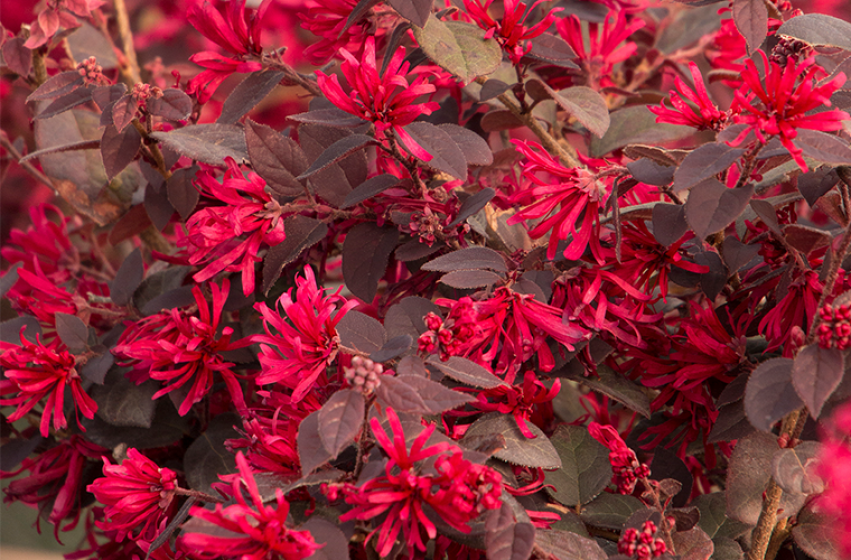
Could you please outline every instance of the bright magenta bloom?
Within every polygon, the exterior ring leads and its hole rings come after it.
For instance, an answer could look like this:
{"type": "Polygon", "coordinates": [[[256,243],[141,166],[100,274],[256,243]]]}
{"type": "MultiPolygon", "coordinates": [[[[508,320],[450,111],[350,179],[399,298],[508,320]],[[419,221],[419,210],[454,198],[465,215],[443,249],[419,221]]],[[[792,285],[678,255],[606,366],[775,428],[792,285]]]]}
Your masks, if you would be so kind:
{"type": "Polygon", "coordinates": [[[303,278],[296,278],[296,294],[293,300],[292,288],[277,301],[282,313],[269,308],[263,303],[256,304],[255,309],[262,315],[266,334],[251,336],[252,342],[261,342],[261,353],[259,357],[262,369],[256,380],[258,384],[281,383],[293,390],[292,399],[295,403],[304,397],[337,354],[336,326],[348,310],[358,304],[356,300],[348,301],[338,293],[325,297],[323,289],[318,288],[312,269],[306,265],[303,278]],[[283,320],[285,315],[289,321],[283,320]]]}
{"type": "Polygon", "coordinates": [[[414,140],[403,128],[421,115],[430,114],[440,106],[435,102],[414,103],[418,97],[435,91],[435,85],[424,83],[425,77],[420,73],[410,84],[406,78],[410,63],[404,62],[405,54],[404,48],[397,49],[383,75],[379,75],[376,59],[375,41],[372,36],[366,39],[363,57],[359,60],[343,48],[338,53],[345,59],[340,68],[352,91],[348,93],[344,91],[336,75],[328,76],[320,71],[316,72],[318,85],[327,98],[337,107],[374,124],[379,136],[391,130],[411,153],[423,161],[430,161],[433,157],[414,140]]]}
{"type": "Polygon", "coordinates": [[[522,172],[528,186],[511,196],[511,202],[525,206],[507,221],[509,225],[528,220],[541,220],[528,233],[533,238],[539,238],[551,230],[546,257],[551,260],[555,257],[559,241],[572,238],[564,252],[564,257],[569,260],[578,260],[589,245],[597,260],[601,262],[599,210],[605,205],[609,188],[605,179],[598,179],[589,171],[579,168],[567,169],[537,142],[513,140],[518,151],[526,157],[522,172]]]}
{"type": "Polygon", "coordinates": [[[442,520],[463,533],[471,531],[467,524],[485,510],[499,507],[502,488],[500,475],[488,467],[464,460],[461,449],[445,441],[425,448],[426,442],[436,428],[430,424],[416,438],[408,449],[400,420],[392,409],[386,409],[392,435],[392,441],[376,417],[371,420],[372,431],[378,443],[389,457],[384,474],[370,480],[358,487],[349,486],[345,488],[347,502],[355,507],[339,518],[343,521],[351,519],[371,520],[384,514],[384,520],[369,534],[368,539],[377,534],[377,550],[380,557],[387,556],[401,533],[403,542],[407,543],[409,557],[414,558],[416,551],[426,551],[422,531],[432,540],[437,536],[436,528],[424,511],[424,506],[430,506],[442,520]],[[423,474],[417,463],[437,455],[434,465],[435,474],[423,474]]]}
{"type": "Polygon", "coordinates": [[[105,530],[113,530],[117,532],[116,540],[120,541],[125,539],[127,535],[133,533],[135,539],[151,540],[156,537],[156,530],[161,521],[171,513],[176,486],[176,473],[169,469],[160,467],[132,447],[127,453],[127,458],[119,465],[112,465],[108,458],[104,457],[103,477],[96,480],[86,488],[94,494],[97,500],[106,506],[105,513],[108,520],[97,524],[105,530]]]}
{"type": "Polygon", "coordinates": [[[559,392],[562,383],[557,378],[549,390],[538,380],[534,372],[528,371],[524,374],[523,383],[519,386],[501,385],[491,389],[481,390],[478,395],[478,401],[472,404],[477,408],[486,411],[496,411],[502,414],[512,414],[521,432],[527,439],[536,437],[527,424],[534,414],[535,405],[552,401],[559,392]]]}
{"type": "Polygon", "coordinates": [[[484,6],[479,0],[464,0],[464,5],[469,16],[483,29],[487,30],[486,38],[495,37],[514,64],[518,64],[522,58],[530,49],[531,45],[523,46],[522,41],[537,37],[546,32],[555,20],[555,16],[562,8],[550,9],[540,22],[530,27],[526,27],[525,22],[528,17],[543,0],[538,0],[530,7],[518,0],[504,0],[504,13],[501,23],[495,20],[487,13],[494,0],[485,0],[484,6]]]}
{"type": "Polygon", "coordinates": [[[679,76],[675,77],[676,91],[669,92],[670,101],[674,108],[668,108],[663,101],[658,107],[654,106],[648,107],[650,111],[657,115],[656,122],[690,126],[702,130],[718,130],[727,119],[726,113],[721,112],[710,98],[701,74],[695,63],[689,61],[689,69],[694,81],[694,89],[688,86],[679,76]],[[697,110],[689,104],[686,100],[697,106],[697,110]]]}
{"type": "Polygon", "coordinates": [[[767,72],[763,82],[753,60],[746,60],[742,77],[744,84],[736,93],[731,109],[736,123],[742,123],[748,125],[730,145],[741,143],[749,133],[753,132],[762,144],[767,142],[766,136],[777,136],[802,170],[806,172],[808,168],[802,156],[802,150],[795,145],[793,141],[797,135],[797,129],[808,129],[824,131],[836,131],[842,128],[842,121],[849,119],[848,113],[837,109],[810,114],[806,114],[819,107],[831,105],[830,96],[845,83],[845,73],[840,73],[827,82],[818,83],[817,79],[825,72],[810,58],[797,63],[790,58],[783,67],[768,59],[763,51],[759,51],[767,72]]]}
{"type": "Polygon", "coordinates": [[[638,478],[650,476],[650,470],[646,465],[639,463],[636,454],[628,447],[615,428],[595,422],[591,422],[588,427],[589,434],[595,439],[610,450],[609,459],[614,472],[613,479],[620,493],[627,495],[634,491],[638,478]]]}
{"type": "Polygon", "coordinates": [[[239,475],[231,475],[230,497],[234,503],[226,506],[218,503],[213,511],[200,507],[193,507],[189,514],[224,530],[221,535],[204,533],[184,532],[178,541],[189,557],[204,560],[221,558],[222,554],[242,560],[301,560],[310,556],[320,547],[309,532],[290,529],[286,526],[289,505],[280,489],[276,489],[276,503],[267,507],[262,500],[253,474],[243,454],[238,452],[236,459],[239,475]],[[245,490],[249,496],[246,500],[245,490]]]}
{"type": "Polygon", "coordinates": [[[825,484],[825,490],[815,501],[817,510],[832,517],[831,529],[842,556],[851,557],[851,516],[846,515],[851,507],[851,457],[851,445],[848,440],[851,436],[851,405],[847,404],[833,413],[830,422],[831,431],[820,453],[817,472],[825,484]]]}
{"type": "Polygon", "coordinates": [[[234,0],[228,3],[227,11],[221,13],[208,2],[190,8],[187,19],[201,34],[231,53],[234,58],[227,58],[210,50],[191,55],[190,60],[207,69],[191,80],[187,89],[187,93],[195,93],[201,103],[206,102],[224,80],[234,72],[245,73],[256,72],[263,68],[259,60],[262,53],[260,42],[261,30],[260,23],[270,4],[270,0],[264,0],[256,11],[247,16],[245,9],[245,0],[234,0]]]}
{"type": "Polygon", "coordinates": [[[45,437],[49,436],[51,416],[54,430],[64,429],[68,426],[63,410],[66,386],[70,388],[75,413],[82,413],[84,417],[91,419],[97,410],[97,405],[82,388],[80,376],[76,369],[76,358],[68,352],[58,337],[45,345],[38,336],[35,343],[25,339],[22,328],[19,336],[21,342],[20,346],[0,341],[0,366],[5,370],[0,381],[0,394],[16,396],[0,400],[0,404],[17,406],[16,410],[6,418],[10,421],[16,421],[28,413],[46,398],[40,424],[40,434],[45,437]]]}
{"type": "Polygon", "coordinates": [[[229,280],[224,278],[221,287],[211,283],[212,295],[212,304],[208,304],[202,293],[201,287],[196,285],[192,291],[197,307],[197,315],[184,310],[173,309],[142,319],[128,328],[112,352],[140,372],[143,380],[149,377],[167,384],[152,397],[156,399],[191,382],[191,386],[179,409],[180,416],[187,414],[195,403],[199,402],[210,392],[216,371],[222,376],[238,406],[242,404],[242,393],[230,368],[233,364],[224,360],[220,352],[241,348],[250,343],[246,340],[231,343],[232,328],[225,326],[219,334],[222,312],[229,290],[229,280]]]}
{"type": "Polygon", "coordinates": [[[233,160],[228,158],[228,170],[221,182],[208,172],[199,173],[197,179],[204,193],[221,202],[224,206],[209,206],[193,214],[186,222],[188,233],[186,243],[190,245],[191,254],[189,261],[192,265],[205,264],[205,268],[192,277],[197,282],[204,282],[224,271],[235,272],[241,271],[243,293],[247,296],[255,290],[255,263],[263,260],[258,255],[261,245],[274,246],[285,240],[284,224],[280,204],[265,190],[266,182],[254,172],[247,172],[247,178],[233,160]]]}

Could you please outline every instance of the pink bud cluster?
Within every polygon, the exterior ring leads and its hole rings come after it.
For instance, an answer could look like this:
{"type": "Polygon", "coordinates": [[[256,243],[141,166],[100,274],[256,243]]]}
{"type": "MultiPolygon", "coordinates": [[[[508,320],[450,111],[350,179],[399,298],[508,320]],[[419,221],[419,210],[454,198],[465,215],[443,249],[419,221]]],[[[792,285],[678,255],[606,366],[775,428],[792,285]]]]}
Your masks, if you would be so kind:
{"type": "Polygon", "coordinates": [[[625,495],[632,494],[635,488],[638,479],[649,477],[650,473],[649,467],[645,464],[639,463],[635,454],[631,449],[612,451],[609,456],[612,466],[614,474],[614,480],[620,493],[625,495]]]}
{"type": "Polygon", "coordinates": [[[99,86],[108,85],[109,81],[103,74],[103,68],[97,63],[96,58],[92,56],[78,64],[76,68],[77,72],[83,77],[85,84],[90,85],[99,86]]]}
{"type": "Polygon", "coordinates": [[[162,91],[159,87],[143,83],[136,83],[133,88],[131,94],[134,100],[144,107],[146,101],[151,98],[160,98],[164,95],[162,91]]]}
{"type": "Polygon", "coordinates": [[[656,536],[658,528],[654,522],[648,520],[643,524],[643,528],[640,532],[634,528],[629,528],[624,531],[618,543],[618,551],[622,554],[627,555],[640,560],[648,560],[651,558],[657,558],[666,552],[667,548],[664,541],[656,536]]]}
{"type": "Polygon", "coordinates": [[[821,308],[819,312],[822,321],[818,328],[819,346],[823,348],[837,348],[841,350],[845,350],[851,347],[851,304],[845,304],[837,307],[826,305],[821,308]]]}
{"type": "Polygon", "coordinates": [[[433,245],[436,239],[435,234],[442,231],[443,227],[440,216],[436,214],[426,205],[422,213],[416,213],[412,215],[411,220],[408,227],[412,235],[419,236],[421,242],[431,246],[433,245]]]}
{"type": "Polygon", "coordinates": [[[384,366],[380,363],[376,363],[372,360],[358,356],[352,357],[352,367],[344,367],[344,377],[351,385],[365,394],[373,392],[380,384],[380,377],[384,372],[384,366]]]}
{"type": "Polygon", "coordinates": [[[785,66],[790,59],[794,62],[796,62],[813,54],[813,48],[808,44],[800,40],[789,37],[781,36],[778,42],[771,51],[770,60],[775,63],[781,66],[785,66]]]}
{"type": "Polygon", "coordinates": [[[445,320],[434,313],[428,313],[424,318],[426,326],[429,330],[422,334],[418,340],[419,352],[428,354],[440,351],[441,359],[458,354],[461,346],[475,335],[476,315],[470,298],[466,297],[459,299],[450,316],[445,320]]]}

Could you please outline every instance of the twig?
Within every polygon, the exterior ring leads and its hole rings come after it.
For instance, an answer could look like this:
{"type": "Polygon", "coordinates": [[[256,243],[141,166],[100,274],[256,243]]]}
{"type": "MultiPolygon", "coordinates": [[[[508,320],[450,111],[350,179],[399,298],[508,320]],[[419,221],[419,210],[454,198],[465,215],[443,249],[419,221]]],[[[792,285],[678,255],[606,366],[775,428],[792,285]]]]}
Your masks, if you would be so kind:
{"type": "Polygon", "coordinates": [[[52,181],[28,161],[21,162],[22,156],[10,141],[5,133],[0,134],[0,145],[2,145],[23,169],[29,173],[39,181],[57,191],[52,182],[52,181]]]}
{"type": "Polygon", "coordinates": [[[752,536],[752,544],[747,557],[748,560],[764,560],[772,534],[776,525],[777,512],[782,494],[782,490],[772,478],[766,491],[761,512],[760,513],[757,525],[753,531],[752,536]]]}
{"type": "Polygon", "coordinates": [[[116,12],[116,19],[119,36],[121,40],[123,53],[126,59],[126,68],[127,76],[133,85],[141,82],[140,71],[135,49],[127,9],[124,0],[114,0],[113,4],[116,12]]]}

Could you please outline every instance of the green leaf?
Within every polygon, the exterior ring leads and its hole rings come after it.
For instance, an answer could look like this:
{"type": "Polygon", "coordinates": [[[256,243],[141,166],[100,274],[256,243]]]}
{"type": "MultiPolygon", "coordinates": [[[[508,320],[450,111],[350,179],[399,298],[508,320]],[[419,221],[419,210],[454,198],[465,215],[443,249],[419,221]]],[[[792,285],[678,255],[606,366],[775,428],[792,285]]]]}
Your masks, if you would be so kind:
{"type": "Polygon", "coordinates": [[[564,505],[571,506],[587,503],[600,494],[612,479],[612,469],[609,460],[609,450],[591,437],[584,427],[564,425],[559,427],[553,435],[551,441],[557,451],[562,463],[562,468],[556,471],[546,472],[545,484],[552,485],[547,491],[551,496],[564,505]]]}
{"type": "Polygon", "coordinates": [[[443,22],[431,15],[423,28],[413,27],[414,35],[423,50],[431,60],[446,70],[456,75],[464,82],[471,82],[475,77],[491,74],[498,68],[502,60],[502,51],[498,43],[493,39],[484,39],[485,32],[477,26],[467,23],[452,21],[443,22]]]}

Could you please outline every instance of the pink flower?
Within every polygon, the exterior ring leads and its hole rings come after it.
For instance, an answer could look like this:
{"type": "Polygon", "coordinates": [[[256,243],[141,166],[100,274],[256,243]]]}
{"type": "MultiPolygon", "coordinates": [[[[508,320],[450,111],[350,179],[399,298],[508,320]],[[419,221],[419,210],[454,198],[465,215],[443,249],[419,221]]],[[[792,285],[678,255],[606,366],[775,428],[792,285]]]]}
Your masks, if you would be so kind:
{"type": "Polygon", "coordinates": [[[343,48],[338,53],[345,59],[340,68],[352,91],[348,93],[344,91],[336,75],[328,76],[320,71],[316,72],[318,85],[327,98],[337,107],[374,124],[378,135],[383,135],[390,129],[411,153],[424,161],[430,161],[433,157],[402,128],[423,114],[429,115],[440,106],[435,102],[413,103],[418,97],[435,91],[435,85],[424,83],[425,78],[422,74],[417,75],[410,84],[406,77],[409,70],[409,62],[403,62],[406,49],[400,48],[395,51],[386,70],[380,76],[376,61],[375,41],[373,37],[367,37],[363,55],[359,60],[343,48]]]}
{"type": "Polygon", "coordinates": [[[264,0],[257,10],[247,15],[245,9],[245,0],[234,0],[228,3],[227,11],[221,13],[208,2],[190,8],[187,19],[201,34],[231,53],[232,59],[211,51],[204,51],[191,56],[189,60],[208,69],[191,79],[187,89],[187,93],[195,93],[201,103],[206,102],[224,80],[234,72],[245,73],[255,72],[263,69],[260,60],[262,53],[260,23],[270,4],[270,0],[264,0]]]}
{"type": "Polygon", "coordinates": [[[588,24],[588,35],[589,41],[587,49],[583,38],[582,24],[576,14],[557,20],[556,27],[560,35],[574,50],[582,68],[587,74],[588,86],[598,90],[602,87],[617,85],[611,78],[615,64],[625,61],[638,49],[634,42],[625,42],[628,37],[645,26],[644,20],[634,19],[627,25],[627,17],[623,11],[610,11],[602,24],[592,22],[588,24]]]}
{"type": "Polygon", "coordinates": [[[562,8],[549,9],[543,19],[529,28],[525,24],[528,17],[543,0],[538,0],[530,7],[518,0],[504,0],[504,13],[501,23],[494,20],[488,12],[493,0],[485,0],[484,6],[479,0],[464,0],[464,5],[469,16],[483,29],[487,30],[486,38],[495,37],[509,57],[513,64],[517,65],[525,54],[531,49],[531,45],[521,46],[522,41],[535,38],[546,32],[555,20],[555,16],[562,8]]]}
{"type": "Polygon", "coordinates": [[[263,303],[258,303],[254,308],[262,315],[266,334],[251,336],[252,342],[261,343],[261,353],[259,357],[262,369],[256,380],[258,384],[281,383],[293,389],[292,400],[296,402],[302,399],[337,355],[337,341],[336,326],[348,310],[357,305],[357,300],[348,301],[338,293],[325,297],[323,289],[318,288],[312,269],[306,265],[303,278],[296,278],[296,294],[293,300],[292,288],[277,301],[282,313],[269,308],[263,303]]]}
{"type": "Polygon", "coordinates": [[[233,364],[225,361],[220,353],[248,346],[248,340],[231,342],[233,328],[225,327],[219,332],[223,307],[229,290],[229,280],[224,278],[221,287],[211,283],[212,295],[212,304],[208,304],[202,293],[201,287],[196,285],[192,291],[197,307],[197,314],[174,309],[144,318],[129,327],[122,335],[118,345],[113,349],[113,353],[142,374],[142,380],[149,378],[167,382],[165,386],[152,396],[156,399],[181,387],[191,381],[191,386],[179,408],[179,415],[186,415],[195,403],[200,402],[210,391],[215,373],[220,373],[238,407],[244,407],[241,389],[230,368],[233,364]]]}
{"type": "Polygon", "coordinates": [[[528,233],[533,238],[539,238],[551,230],[546,257],[553,260],[560,240],[572,239],[564,251],[564,257],[569,260],[578,260],[589,245],[597,260],[601,261],[599,210],[605,205],[609,187],[607,178],[599,179],[590,171],[580,168],[567,169],[555,158],[546,152],[537,142],[513,140],[518,151],[527,158],[523,165],[522,174],[528,186],[511,197],[511,202],[524,206],[506,222],[510,225],[523,221],[534,220],[536,224],[528,233]]]}
{"type": "Polygon", "coordinates": [[[45,437],[49,436],[51,416],[54,430],[65,429],[68,425],[63,411],[66,388],[70,388],[75,413],[82,413],[84,417],[91,419],[97,410],[97,405],[82,388],[81,378],[76,369],[76,358],[68,352],[58,338],[44,345],[38,336],[35,343],[25,339],[23,327],[19,334],[21,346],[0,341],[0,366],[5,370],[0,381],[0,394],[7,395],[12,393],[16,396],[0,400],[0,404],[17,406],[17,410],[8,416],[8,421],[15,421],[23,417],[46,398],[40,424],[40,434],[45,437]]]}
{"type": "Polygon", "coordinates": [[[344,486],[346,502],[355,507],[340,518],[343,522],[350,519],[371,520],[384,515],[383,521],[369,534],[368,539],[377,534],[377,551],[380,557],[387,557],[401,532],[403,541],[407,544],[409,557],[415,557],[416,551],[426,551],[422,533],[433,539],[437,536],[436,527],[425,513],[424,506],[429,505],[442,520],[463,533],[470,532],[469,522],[485,510],[500,507],[501,476],[490,468],[465,460],[460,449],[447,441],[424,447],[436,427],[430,424],[415,438],[409,451],[400,420],[392,409],[386,409],[392,436],[392,441],[377,418],[373,418],[370,424],[377,442],[389,457],[382,475],[369,480],[360,486],[344,486]],[[434,474],[426,474],[418,463],[435,455],[434,474]]]}
{"type": "MultiPolygon", "coordinates": [[[[11,473],[0,473],[0,479],[12,477],[25,470],[30,471],[28,476],[11,482],[4,490],[6,496],[5,501],[19,501],[40,510],[54,526],[54,534],[58,542],[58,534],[60,530],[69,531],[77,525],[82,506],[80,498],[82,494],[84,473],[88,459],[99,459],[107,454],[108,450],[84,440],[81,436],[74,435],[42,452],[33,458],[25,458],[19,470],[11,473]],[[71,519],[67,525],[61,527],[61,521],[71,519]]],[[[37,522],[43,517],[39,515],[37,522]]]]}
{"type": "Polygon", "coordinates": [[[104,457],[103,477],[97,479],[87,488],[99,502],[107,506],[104,512],[109,520],[97,524],[103,529],[117,531],[116,540],[121,541],[129,534],[134,534],[133,540],[141,539],[150,540],[156,537],[157,527],[171,513],[176,487],[176,473],[169,469],[161,467],[131,447],[121,465],[113,465],[104,457]]]}
{"type": "Polygon", "coordinates": [[[561,385],[560,380],[556,379],[549,390],[538,380],[534,372],[528,370],[524,376],[523,382],[521,386],[500,385],[494,388],[480,391],[478,395],[478,401],[472,405],[483,411],[494,411],[504,414],[512,414],[521,432],[526,438],[535,438],[534,433],[529,429],[527,422],[533,417],[535,405],[552,401],[559,392],[561,385]]]}
{"type": "Polygon", "coordinates": [[[851,507],[851,447],[848,440],[851,435],[851,404],[847,404],[833,412],[830,423],[830,430],[819,454],[819,461],[816,472],[823,479],[825,486],[824,492],[816,498],[815,505],[816,509],[828,515],[832,521],[830,525],[833,536],[840,551],[840,556],[851,557],[851,518],[847,514],[851,507]]]}
{"type": "Polygon", "coordinates": [[[216,504],[214,512],[199,506],[191,508],[190,515],[224,530],[218,533],[196,533],[187,528],[177,541],[190,558],[209,560],[220,558],[223,554],[243,560],[267,560],[273,558],[281,560],[301,560],[310,556],[320,547],[309,532],[290,529],[287,525],[289,505],[280,489],[276,489],[275,504],[267,506],[261,498],[254,476],[248,463],[242,453],[237,453],[236,460],[238,475],[229,475],[232,479],[229,494],[231,505],[216,504]]]}
{"type": "Polygon", "coordinates": [[[679,76],[675,77],[676,92],[669,92],[670,101],[674,108],[668,108],[663,101],[658,107],[652,106],[648,107],[650,111],[657,115],[656,122],[691,126],[700,130],[719,130],[727,119],[726,113],[720,111],[709,97],[703,78],[695,63],[689,61],[689,67],[694,83],[694,89],[690,88],[679,76]],[[696,108],[692,107],[686,100],[690,101],[696,108]]]}
{"type": "Polygon", "coordinates": [[[815,108],[831,105],[830,96],[845,83],[845,75],[841,72],[827,82],[817,82],[817,78],[825,72],[810,58],[797,63],[790,58],[784,68],[773,61],[769,61],[764,52],[758,51],[767,70],[764,81],[752,60],[745,60],[745,69],[742,73],[743,86],[736,92],[731,108],[735,122],[748,125],[730,145],[738,145],[752,131],[762,144],[767,142],[766,136],[776,136],[805,173],[808,168],[802,156],[802,150],[794,144],[798,128],[825,131],[836,131],[842,129],[842,121],[849,119],[848,113],[836,109],[809,114],[815,108]]]}
{"type": "Polygon", "coordinates": [[[242,272],[242,288],[245,296],[253,293],[255,286],[255,264],[263,259],[258,256],[262,245],[273,246],[282,242],[285,238],[283,215],[280,204],[265,190],[266,182],[253,172],[249,172],[245,175],[232,159],[227,158],[228,168],[223,179],[218,181],[211,172],[200,172],[197,178],[203,193],[225,204],[221,206],[209,206],[193,214],[187,221],[188,236],[184,239],[191,253],[189,260],[192,265],[207,264],[204,268],[192,277],[197,282],[204,282],[223,272],[242,272]]]}
{"type": "Polygon", "coordinates": [[[373,6],[355,23],[347,25],[349,17],[359,2],[355,0],[322,0],[309,3],[307,14],[298,14],[302,21],[301,26],[321,39],[304,49],[304,54],[313,64],[323,64],[342,49],[361,59],[368,37],[373,37],[380,43],[386,35],[387,29],[395,26],[399,19],[394,11],[385,7],[380,2],[373,6]]]}
{"type": "Polygon", "coordinates": [[[613,481],[617,486],[620,493],[627,495],[634,491],[638,478],[648,477],[651,473],[646,465],[639,463],[636,454],[625,443],[616,429],[611,426],[602,425],[596,422],[591,422],[588,427],[589,434],[595,439],[610,450],[609,459],[614,472],[613,481]]]}

